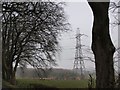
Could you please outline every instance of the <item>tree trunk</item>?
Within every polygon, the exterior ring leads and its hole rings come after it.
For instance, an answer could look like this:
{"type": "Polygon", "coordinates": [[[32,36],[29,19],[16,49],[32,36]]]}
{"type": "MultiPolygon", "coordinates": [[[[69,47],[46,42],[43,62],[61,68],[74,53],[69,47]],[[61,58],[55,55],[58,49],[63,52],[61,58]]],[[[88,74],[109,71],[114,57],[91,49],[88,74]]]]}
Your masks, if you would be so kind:
{"type": "Polygon", "coordinates": [[[10,82],[11,84],[15,85],[16,83],[15,72],[14,70],[11,75],[10,82]]]}
{"type": "Polygon", "coordinates": [[[6,82],[7,81],[14,85],[16,84],[16,80],[15,75],[16,72],[10,69],[5,69],[3,70],[4,74],[3,78],[6,82]]]}
{"type": "Polygon", "coordinates": [[[120,88],[120,73],[118,76],[118,88],[120,88]]]}
{"type": "Polygon", "coordinates": [[[2,68],[2,76],[3,80],[7,81],[14,85],[15,83],[16,85],[15,81],[16,83],[15,77],[16,69],[14,70],[12,66],[12,63],[8,65],[5,61],[3,57],[2,68]]]}
{"type": "Polygon", "coordinates": [[[89,4],[92,9],[94,17],[94,20],[92,34],[92,50],[94,54],[95,58],[96,74],[96,88],[114,88],[114,68],[113,59],[113,55],[115,51],[115,48],[111,40],[109,33],[109,19],[108,12],[109,6],[109,2],[89,2],[89,4]]]}

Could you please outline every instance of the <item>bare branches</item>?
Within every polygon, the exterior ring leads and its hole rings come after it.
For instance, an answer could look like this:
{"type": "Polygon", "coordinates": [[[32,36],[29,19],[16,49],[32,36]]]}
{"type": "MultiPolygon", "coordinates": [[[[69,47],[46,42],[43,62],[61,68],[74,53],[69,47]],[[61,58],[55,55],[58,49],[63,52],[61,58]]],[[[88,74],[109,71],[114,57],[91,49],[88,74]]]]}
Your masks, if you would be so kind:
{"type": "Polygon", "coordinates": [[[4,58],[2,59],[6,62],[9,67],[9,63],[11,63],[11,69],[12,67],[15,71],[18,65],[18,64],[25,65],[21,62],[26,62],[34,67],[38,67],[37,68],[41,67],[45,67],[47,66],[47,62],[51,62],[54,66],[55,64],[55,54],[57,50],[57,47],[58,43],[57,38],[61,32],[66,31],[69,29],[69,25],[66,20],[64,12],[64,6],[62,3],[48,2],[5,2],[1,5],[3,6],[3,11],[2,9],[3,15],[2,22],[3,24],[3,28],[2,32],[3,36],[3,52],[4,58]],[[14,68],[13,66],[12,65],[14,62],[15,64],[14,68]]]}
{"type": "Polygon", "coordinates": [[[119,17],[120,12],[119,8],[120,10],[120,1],[116,2],[111,2],[110,5],[109,10],[111,11],[112,15],[113,16],[115,20],[112,24],[113,26],[120,25],[120,21],[118,17],[119,17]]]}

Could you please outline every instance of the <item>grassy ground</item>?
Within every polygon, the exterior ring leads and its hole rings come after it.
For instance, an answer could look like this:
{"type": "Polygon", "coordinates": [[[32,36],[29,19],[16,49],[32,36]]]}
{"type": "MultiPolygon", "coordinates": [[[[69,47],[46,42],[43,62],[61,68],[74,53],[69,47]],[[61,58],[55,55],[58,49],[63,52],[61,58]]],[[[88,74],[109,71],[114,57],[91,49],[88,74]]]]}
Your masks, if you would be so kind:
{"type": "Polygon", "coordinates": [[[20,87],[26,88],[29,87],[35,87],[33,86],[37,87],[41,87],[39,86],[47,87],[45,86],[49,87],[64,88],[87,88],[88,86],[88,81],[86,80],[45,80],[31,79],[17,79],[17,86],[20,87]]]}
{"type": "Polygon", "coordinates": [[[13,85],[15,86],[9,84],[9,83],[4,81],[3,83],[5,83],[3,85],[5,86],[3,87],[12,88],[88,88],[88,80],[46,80],[32,79],[17,79],[16,84],[17,85],[13,85]]]}
{"type": "Polygon", "coordinates": [[[2,88],[17,88],[17,86],[15,85],[11,85],[10,83],[3,80],[2,83],[2,88]]]}

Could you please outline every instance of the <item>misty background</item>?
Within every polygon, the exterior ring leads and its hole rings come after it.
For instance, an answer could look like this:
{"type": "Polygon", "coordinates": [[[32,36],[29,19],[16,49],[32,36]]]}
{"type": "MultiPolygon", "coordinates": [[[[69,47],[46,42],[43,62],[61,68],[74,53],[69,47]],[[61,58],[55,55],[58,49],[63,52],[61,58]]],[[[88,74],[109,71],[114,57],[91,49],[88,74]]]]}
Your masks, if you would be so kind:
{"type": "MultiPolygon", "coordinates": [[[[80,30],[80,33],[83,34],[87,35],[87,37],[82,35],[81,40],[82,45],[86,45],[82,47],[83,49],[82,48],[83,55],[88,56],[92,58],[95,56],[89,52],[93,52],[92,51],[88,52],[87,53],[88,49],[91,49],[92,37],[92,29],[93,21],[94,17],[93,19],[93,14],[91,9],[87,2],[66,2],[65,12],[69,23],[71,24],[71,31],[69,31],[65,33],[63,33],[59,40],[59,45],[61,49],[62,50],[58,52],[56,56],[57,58],[57,62],[58,66],[54,68],[62,68],[69,69],[73,69],[75,57],[75,52],[76,40],[75,36],[76,37],[77,28],[81,29],[80,30]]],[[[115,26],[112,24],[115,20],[114,15],[111,10],[110,12],[109,10],[110,24],[110,33],[113,43],[117,49],[118,43],[118,29],[117,25],[115,26]]],[[[84,60],[86,70],[90,71],[95,69],[95,67],[94,62],[92,62],[89,60],[84,60]]]]}

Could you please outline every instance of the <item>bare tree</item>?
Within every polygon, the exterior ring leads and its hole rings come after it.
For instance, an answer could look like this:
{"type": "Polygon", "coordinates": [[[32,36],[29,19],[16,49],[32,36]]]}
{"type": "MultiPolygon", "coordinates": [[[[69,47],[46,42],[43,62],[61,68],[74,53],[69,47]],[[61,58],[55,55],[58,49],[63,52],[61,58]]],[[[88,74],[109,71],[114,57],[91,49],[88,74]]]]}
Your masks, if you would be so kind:
{"type": "Polygon", "coordinates": [[[117,75],[118,73],[118,77],[116,81],[117,84],[116,87],[120,88],[120,46],[119,33],[120,19],[119,20],[120,14],[120,1],[118,0],[116,1],[118,2],[111,2],[110,7],[110,11],[111,11],[114,18],[115,19],[114,22],[111,23],[112,26],[116,27],[117,25],[118,29],[118,48],[116,49],[117,55],[118,56],[114,58],[117,58],[116,63],[117,61],[118,66],[117,64],[118,69],[117,73],[118,71],[117,75]]]}
{"type": "Polygon", "coordinates": [[[52,65],[55,65],[55,57],[54,57],[57,50],[58,41],[57,38],[62,31],[64,31],[68,30],[68,24],[66,21],[66,20],[63,7],[64,7],[64,3],[46,2],[3,2],[2,7],[3,7],[2,10],[3,15],[2,16],[2,27],[3,25],[2,34],[2,46],[3,44],[2,50],[2,58],[3,62],[2,66],[3,72],[3,79],[9,81],[13,84],[15,84],[15,75],[18,65],[23,65],[23,67],[25,62],[26,62],[36,68],[46,67],[48,62],[51,62],[52,65]]]}

